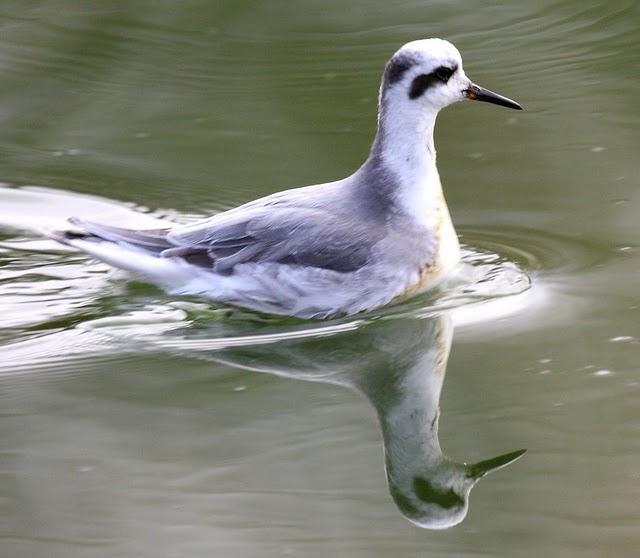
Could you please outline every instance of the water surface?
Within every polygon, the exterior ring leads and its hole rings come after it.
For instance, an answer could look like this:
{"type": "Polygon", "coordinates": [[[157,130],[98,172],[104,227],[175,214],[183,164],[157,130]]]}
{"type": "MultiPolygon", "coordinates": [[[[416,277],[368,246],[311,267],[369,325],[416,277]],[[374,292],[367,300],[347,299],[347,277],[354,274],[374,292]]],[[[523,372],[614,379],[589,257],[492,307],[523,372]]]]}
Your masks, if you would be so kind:
{"type": "Polygon", "coordinates": [[[0,544],[9,556],[490,556],[632,556],[640,545],[640,371],[640,265],[637,68],[640,61],[640,9],[635,1],[348,2],[111,2],[88,6],[55,0],[2,3],[0,58],[0,248],[0,544]],[[374,131],[377,88],[383,63],[405,41],[432,36],[449,38],[461,49],[469,77],[524,104],[523,113],[470,103],[449,108],[438,118],[438,162],[451,212],[465,248],[464,276],[441,291],[353,320],[311,323],[232,312],[203,300],[169,296],[43,238],[39,231],[73,214],[103,214],[129,223],[183,222],[283,188],[330,180],[349,174],[365,157],[374,131]],[[458,464],[478,462],[527,447],[521,459],[481,480],[470,494],[468,512],[448,490],[458,464]],[[455,519],[463,521],[445,531],[416,527],[419,494],[455,519]],[[424,464],[444,463],[437,475],[424,464]]]}

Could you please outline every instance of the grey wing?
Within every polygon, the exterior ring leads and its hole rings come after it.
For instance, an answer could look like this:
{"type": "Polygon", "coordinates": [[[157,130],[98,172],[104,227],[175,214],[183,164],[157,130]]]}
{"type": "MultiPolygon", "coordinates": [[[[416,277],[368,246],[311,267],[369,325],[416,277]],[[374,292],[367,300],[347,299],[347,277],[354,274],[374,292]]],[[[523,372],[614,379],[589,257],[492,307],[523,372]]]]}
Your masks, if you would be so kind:
{"type": "Polygon", "coordinates": [[[182,257],[193,263],[211,267],[218,273],[230,273],[237,264],[268,262],[299,265],[343,272],[355,271],[367,263],[373,246],[382,236],[382,228],[317,207],[297,207],[272,205],[264,207],[248,207],[243,211],[232,211],[202,222],[173,229],[165,237],[175,247],[162,251],[164,257],[182,257]]]}

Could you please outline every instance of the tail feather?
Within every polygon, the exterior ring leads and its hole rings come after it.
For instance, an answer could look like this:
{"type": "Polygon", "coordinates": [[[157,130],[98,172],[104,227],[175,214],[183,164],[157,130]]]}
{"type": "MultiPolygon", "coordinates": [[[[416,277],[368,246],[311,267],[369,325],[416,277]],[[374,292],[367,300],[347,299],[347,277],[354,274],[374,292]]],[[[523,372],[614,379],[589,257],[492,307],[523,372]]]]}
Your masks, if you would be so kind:
{"type": "MultiPolygon", "coordinates": [[[[76,218],[72,218],[68,220],[80,229],[80,231],[62,231],[63,240],[78,238],[89,240],[93,237],[97,240],[104,240],[117,243],[125,243],[131,246],[156,254],[158,254],[164,250],[174,247],[167,239],[167,235],[168,229],[159,229],[137,230],[111,226],[76,218]]],[[[55,235],[54,238],[58,239],[55,235]]]]}
{"type": "Polygon", "coordinates": [[[179,258],[163,257],[161,252],[174,246],[165,239],[167,229],[133,230],[109,226],[79,219],[69,220],[76,228],[69,230],[50,231],[48,236],[61,243],[76,248],[110,265],[124,270],[167,288],[172,289],[188,283],[192,279],[193,271],[187,261],[183,261],[179,258]]]}
{"type": "Polygon", "coordinates": [[[49,236],[59,242],[82,251],[114,267],[122,269],[171,290],[178,292],[198,278],[198,268],[211,269],[213,263],[206,250],[177,247],[166,239],[170,229],[154,229],[140,230],[121,228],[76,218],[69,219],[73,228],[48,232],[49,236]]]}

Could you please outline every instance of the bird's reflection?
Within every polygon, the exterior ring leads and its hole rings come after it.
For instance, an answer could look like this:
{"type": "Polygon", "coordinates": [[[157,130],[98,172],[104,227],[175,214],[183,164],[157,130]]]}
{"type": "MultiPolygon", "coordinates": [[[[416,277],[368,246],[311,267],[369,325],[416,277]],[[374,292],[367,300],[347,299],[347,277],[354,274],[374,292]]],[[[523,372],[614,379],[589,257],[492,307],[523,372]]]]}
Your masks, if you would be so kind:
{"type": "Polygon", "coordinates": [[[525,450],[516,451],[473,464],[455,461],[443,455],[438,437],[439,401],[454,330],[446,314],[428,318],[379,319],[353,330],[322,338],[287,339],[265,344],[223,349],[212,355],[214,359],[236,367],[294,378],[336,384],[354,389],[364,395],[377,411],[383,436],[387,480],[390,493],[401,512],[413,523],[423,528],[436,529],[448,528],[461,522],[467,514],[470,491],[479,479],[490,472],[510,464],[521,456],[525,450]]]}

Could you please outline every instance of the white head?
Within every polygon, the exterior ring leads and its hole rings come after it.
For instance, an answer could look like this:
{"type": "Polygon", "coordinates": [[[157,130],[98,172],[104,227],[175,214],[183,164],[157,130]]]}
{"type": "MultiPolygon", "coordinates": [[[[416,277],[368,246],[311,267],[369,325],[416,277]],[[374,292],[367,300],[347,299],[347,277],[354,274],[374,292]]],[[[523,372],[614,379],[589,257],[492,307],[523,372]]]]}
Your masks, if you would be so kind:
{"type": "MultiPolygon", "coordinates": [[[[435,150],[433,143],[433,129],[438,111],[451,104],[466,99],[482,101],[520,110],[521,106],[514,101],[474,84],[464,73],[460,53],[450,42],[439,39],[425,39],[408,43],[395,53],[387,63],[381,80],[378,121],[378,132],[371,148],[372,160],[382,159],[387,167],[391,169],[410,186],[420,182],[417,178],[427,176],[429,168],[435,169],[435,150]]],[[[409,200],[409,205],[415,205],[415,200],[409,200]]]]}
{"type": "Polygon", "coordinates": [[[520,105],[509,99],[482,88],[472,83],[463,70],[461,55],[454,45],[447,41],[435,38],[414,41],[406,44],[397,51],[388,62],[384,72],[381,89],[381,103],[401,104],[407,111],[411,109],[430,112],[436,112],[451,104],[465,99],[480,100],[521,110],[520,105]]]}
{"type": "Polygon", "coordinates": [[[399,469],[389,462],[388,454],[386,468],[390,493],[402,513],[415,525],[428,529],[444,529],[452,527],[463,521],[468,512],[470,493],[475,484],[487,474],[507,466],[521,457],[527,451],[523,449],[473,464],[459,463],[447,458],[440,452],[436,455],[430,455],[428,461],[414,463],[399,469]]]}
{"type": "Polygon", "coordinates": [[[483,101],[521,110],[521,106],[516,102],[474,84],[466,75],[463,69],[461,55],[454,45],[447,41],[435,38],[414,41],[406,44],[393,55],[386,65],[380,89],[380,107],[378,136],[374,145],[380,148],[385,144],[392,150],[402,149],[403,144],[412,143],[421,146],[428,145],[427,149],[432,152],[433,127],[437,113],[445,107],[458,101],[467,99],[483,101]]]}
{"type": "Polygon", "coordinates": [[[425,39],[408,43],[399,49],[386,64],[381,87],[381,105],[393,104],[407,107],[407,109],[438,111],[446,106],[464,98],[463,93],[469,82],[464,73],[461,56],[458,50],[449,42],[439,39],[425,39]]]}

